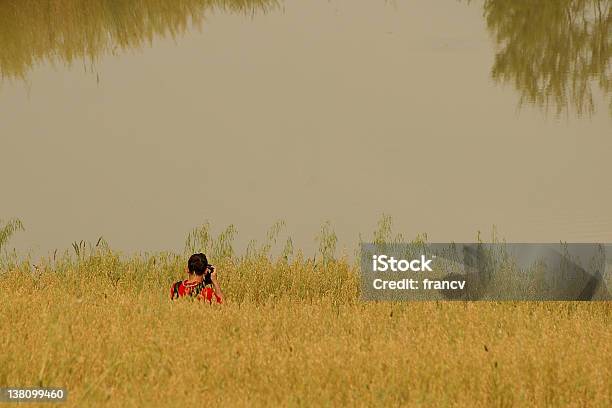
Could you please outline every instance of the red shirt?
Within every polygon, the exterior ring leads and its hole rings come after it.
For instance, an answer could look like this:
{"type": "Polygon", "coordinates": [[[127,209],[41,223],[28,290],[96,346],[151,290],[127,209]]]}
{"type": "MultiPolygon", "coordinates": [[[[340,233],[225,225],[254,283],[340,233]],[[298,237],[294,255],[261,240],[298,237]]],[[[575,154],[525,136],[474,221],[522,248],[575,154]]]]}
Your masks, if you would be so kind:
{"type": "Polygon", "coordinates": [[[187,280],[175,282],[171,287],[170,293],[171,295],[171,299],[177,299],[183,297],[197,298],[199,300],[205,300],[212,304],[212,297],[214,296],[217,303],[222,303],[220,298],[216,294],[211,287],[207,285],[205,281],[199,282],[191,282],[187,280]]]}

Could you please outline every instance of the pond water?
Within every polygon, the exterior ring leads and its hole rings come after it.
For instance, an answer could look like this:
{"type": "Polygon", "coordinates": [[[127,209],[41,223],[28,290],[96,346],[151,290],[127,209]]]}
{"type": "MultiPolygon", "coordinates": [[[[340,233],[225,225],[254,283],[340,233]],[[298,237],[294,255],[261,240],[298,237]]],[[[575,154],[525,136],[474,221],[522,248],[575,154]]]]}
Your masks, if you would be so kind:
{"type": "Polygon", "coordinates": [[[238,228],[238,248],[252,239],[262,239],[275,220],[283,219],[296,247],[313,252],[321,224],[328,219],[349,254],[360,236],[369,237],[383,213],[392,216],[395,230],[410,238],[424,231],[433,242],[473,240],[479,230],[486,239],[494,224],[502,237],[517,242],[612,241],[612,1],[479,1],[229,0],[53,1],[0,1],[0,172],[2,179],[0,218],[19,217],[27,228],[11,242],[18,248],[42,255],[82,239],[94,241],[102,235],[112,247],[126,251],[181,250],[188,230],[209,219],[215,232],[232,223],[238,228]]]}

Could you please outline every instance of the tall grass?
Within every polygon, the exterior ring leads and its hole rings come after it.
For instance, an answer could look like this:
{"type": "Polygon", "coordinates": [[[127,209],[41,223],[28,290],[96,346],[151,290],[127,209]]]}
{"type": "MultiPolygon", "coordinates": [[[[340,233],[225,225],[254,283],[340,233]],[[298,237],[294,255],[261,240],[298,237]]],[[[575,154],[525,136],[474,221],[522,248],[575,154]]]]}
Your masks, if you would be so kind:
{"type": "MultiPolygon", "coordinates": [[[[215,237],[207,223],[188,234],[185,253],[153,253],[126,257],[111,249],[102,239],[95,244],[79,243],[72,249],[42,261],[34,271],[25,263],[6,263],[0,272],[0,386],[64,386],[70,391],[67,406],[115,406],[119,407],[208,405],[249,406],[607,406],[612,405],[612,308],[610,302],[584,303],[498,303],[480,302],[366,303],[359,301],[357,261],[335,254],[336,239],[330,224],[322,226],[317,257],[306,257],[288,240],[279,240],[284,223],[274,224],[263,243],[252,242],[243,256],[229,249],[236,232],[232,225],[215,237]],[[205,250],[217,267],[227,301],[224,306],[169,300],[169,283],[182,278],[188,252],[205,250]]],[[[384,218],[374,236],[382,240],[394,238],[389,218],[384,218]]]]}
{"type": "Polygon", "coordinates": [[[7,248],[7,244],[9,241],[17,232],[24,231],[24,227],[20,219],[11,219],[5,222],[0,219],[0,271],[6,268],[6,267],[9,262],[14,263],[18,260],[18,256],[15,250],[9,252],[7,248]]]}
{"type": "Polygon", "coordinates": [[[4,223],[0,219],[0,251],[2,250],[9,240],[15,233],[19,231],[23,231],[24,229],[22,222],[18,219],[12,219],[4,223]]]}

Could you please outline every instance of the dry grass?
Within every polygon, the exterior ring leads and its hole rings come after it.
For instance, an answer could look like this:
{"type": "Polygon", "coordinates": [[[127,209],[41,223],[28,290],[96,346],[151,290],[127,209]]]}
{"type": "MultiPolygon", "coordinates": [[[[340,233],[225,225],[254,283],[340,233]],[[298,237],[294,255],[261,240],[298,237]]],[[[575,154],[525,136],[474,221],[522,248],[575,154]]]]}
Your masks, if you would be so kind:
{"type": "Polygon", "coordinates": [[[122,260],[107,249],[45,266],[37,273],[16,265],[0,274],[0,318],[1,322],[0,385],[23,386],[67,386],[70,396],[66,406],[202,406],[210,402],[235,406],[340,406],[610,406],[612,402],[612,337],[610,329],[612,306],[609,302],[579,303],[363,303],[358,300],[356,270],[347,261],[328,261],[325,269],[297,256],[294,262],[228,258],[219,267],[228,302],[223,306],[168,301],[168,284],[180,276],[182,256],[160,255],[122,260]]]}
{"type": "MultiPolygon", "coordinates": [[[[358,270],[353,262],[334,258],[336,238],[328,223],[322,226],[318,256],[313,260],[294,253],[289,239],[277,256],[270,255],[284,224],[277,223],[262,246],[251,244],[245,256],[237,257],[231,247],[236,230],[231,226],[215,239],[206,224],[189,234],[185,252],[205,250],[215,262],[228,301],[224,306],[169,300],[169,285],[181,277],[186,255],[168,253],[121,257],[101,239],[95,246],[75,242],[74,251],[42,262],[37,270],[6,253],[0,259],[0,386],[62,386],[69,390],[69,401],[63,406],[107,406],[126,407],[223,405],[228,406],[556,406],[612,407],[612,302],[574,302],[522,303],[458,302],[366,303],[359,300],[358,270]]],[[[373,241],[393,241],[390,218],[383,216],[373,241]]]]}

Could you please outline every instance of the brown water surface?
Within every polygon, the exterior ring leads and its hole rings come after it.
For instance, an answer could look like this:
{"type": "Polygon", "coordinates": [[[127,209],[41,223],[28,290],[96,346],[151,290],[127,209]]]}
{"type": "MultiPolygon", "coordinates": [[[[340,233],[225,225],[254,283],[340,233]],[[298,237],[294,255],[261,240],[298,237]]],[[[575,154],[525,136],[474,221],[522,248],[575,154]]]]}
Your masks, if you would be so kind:
{"type": "Polygon", "coordinates": [[[311,252],[322,221],[330,220],[343,245],[351,251],[360,233],[367,238],[383,212],[393,216],[395,228],[409,237],[427,231],[430,241],[473,240],[478,230],[488,233],[493,225],[510,241],[612,241],[612,5],[610,1],[452,1],[204,0],[48,1],[0,1],[0,172],[2,179],[0,218],[21,217],[27,229],[12,242],[19,248],[43,254],[81,239],[94,240],[103,235],[113,247],[127,250],[181,249],[188,230],[208,218],[216,230],[230,223],[237,225],[240,245],[263,236],[276,219],[284,219],[296,246],[311,252]]]}

